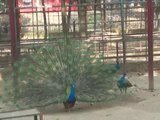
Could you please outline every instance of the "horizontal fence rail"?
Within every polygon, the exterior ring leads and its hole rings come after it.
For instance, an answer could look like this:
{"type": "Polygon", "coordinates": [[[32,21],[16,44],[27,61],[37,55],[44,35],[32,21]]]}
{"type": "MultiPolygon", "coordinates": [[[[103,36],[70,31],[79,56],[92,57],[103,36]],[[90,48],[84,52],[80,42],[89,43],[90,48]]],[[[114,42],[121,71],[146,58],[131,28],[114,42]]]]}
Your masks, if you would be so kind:
{"type": "MultiPolygon", "coordinates": [[[[71,5],[67,4],[66,7],[66,16],[68,28],[68,37],[72,40],[85,41],[92,46],[92,50],[98,55],[103,54],[103,58],[106,61],[116,61],[118,57],[121,62],[123,61],[123,38],[126,42],[126,60],[129,61],[143,60],[141,61],[147,60],[148,55],[147,40],[147,34],[146,25],[147,21],[146,16],[146,2],[127,2],[123,3],[115,2],[109,3],[87,3],[80,5],[78,5],[75,3],[71,5]],[[78,11],[78,7],[82,7],[85,8],[85,13],[83,25],[79,18],[78,11]],[[121,3],[123,6],[124,16],[124,20],[122,21],[120,10],[121,8],[121,3]],[[85,34],[83,37],[80,32],[81,26],[85,27],[85,34]],[[76,8],[69,12],[69,6],[76,8]],[[124,30],[123,32],[121,26],[122,22],[124,25],[124,30]]],[[[34,6],[26,7],[18,6],[14,9],[17,11],[17,16],[13,19],[17,19],[18,21],[16,32],[18,36],[17,49],[21,55],[31,54],[33,45],[40,44],[51,44],[59,40],[64,38],[62,23],[62,16],[61,9],[55,11],[54,8],[61,8],[61,5],[51,5],[49,6],[34,6]],[[46,17],[45,19],[43,15],[43,8],[45,8],[45,13],[46,17]],[[47,28],[47,36],[45,39],[45,28],[47,28]],[[44,24],[44,19],[47,21],[44,24]]],[[[0,67],[10,65],[11,63],[11,45],[10,30],[8,14],[0,14],[0,67]]],[[[160,24],[160,20],[159,18],[160,10],[158,9],[159,3],[154,3],[154,31],[153,35],[154,43],[154,52],[155,60],[158,60],[160,56],[160,30],[159,32],[160,24]]]]}

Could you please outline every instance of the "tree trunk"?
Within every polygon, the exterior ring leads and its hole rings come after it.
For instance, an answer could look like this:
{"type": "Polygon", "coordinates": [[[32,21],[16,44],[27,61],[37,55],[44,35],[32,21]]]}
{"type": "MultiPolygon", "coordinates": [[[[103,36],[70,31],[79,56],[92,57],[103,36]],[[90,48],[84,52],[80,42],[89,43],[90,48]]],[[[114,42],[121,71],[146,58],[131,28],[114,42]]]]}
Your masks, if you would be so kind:
{"type": "Polygon", "coordinates": [[[69,33],[70,24],[71,14],[71,10],[72,2],[74,1],[70,0],[69,1],[69,6],[67,19],[67,29],[69,30],[67,30],[69,33]]]}
{"type": "Polygon", "coordinates": [[[96,24],[97,18],[96,15],[97,7],[96,3],[97,5],[97,0],[94,0],[95,5],[94,6],[94,33],[96,30],[96,24]]]}
{"type": "Polygon", "coordinates": [[[65,0],[62,0],[62,12],[61,10],[62,14],[62,25],[63,29],[62,27],[63,31],[63,32],[66,44],[70,44],[70,42],[67,36],[68,34],[68,29],[66,19],[66,15],[65,4],[65,0]]]}
{"type": "Polygon", "coordinates": [[[103,30],[106,31],[106,5],[105,0],[103,0],[103,5],[101,5],[102,9],[102,15],[103,25],[102,23],[103,27],[103,30]]]}
{"type": "Polygon", "coordinates": [[[160,6],[156,6],[154,10],[156,17],[157,21],[156,28],[159,32],[160,28],[160,6]]]}
{"type": "Polygon", "coordinates": [[[44,0],[41,0],[42,4],[43,9],[42,7],[43,14],[44,24],[44,33],[45,31],[44,35],[44,39],[47,39],[47,31],[48,33],[47,28],[47,21],[45,7],[44,0]]]}
{"type": "Polygon", "coordinates": [[[86,5],[83,4],[87,2],[84,0],[78,0],[78,6],[79,4],[78,9],[79,23],[79,28],[80,36],[82,37],[86,37],[87,35],[87,29],[86,20],[87,22],[86,17],[86,13],[87,15],[86,10],[86,5]]]}

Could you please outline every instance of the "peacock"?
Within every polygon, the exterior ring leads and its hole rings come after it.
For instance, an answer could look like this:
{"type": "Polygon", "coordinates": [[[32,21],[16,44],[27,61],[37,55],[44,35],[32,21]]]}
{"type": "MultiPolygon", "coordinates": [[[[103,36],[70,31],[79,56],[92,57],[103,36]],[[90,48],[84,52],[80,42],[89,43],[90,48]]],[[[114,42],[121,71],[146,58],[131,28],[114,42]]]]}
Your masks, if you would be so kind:
{"type": "Polygon", "coordinates": [[[132,87],[132,85],[128,79],[126,78],[126,74],[124,73],[120,79],[120,80],[117,81],[117,85],[121,92],[121,93],[125,92],[126,95],[127,89],[127,88],[132,87]]]}
{"type": "MultiPolygon", "coordinates": [[[[65,109],[69,111],[74,106],[76,101],[93,103],[105,101],[109,101],[115,98],[116,93],[110,93],[109,90],[114,90],[116,82],[115,73],[116,75],[118,70],[115,66],[111,64],[107,64],[97,57],[96,53],[91,48],[91,50],[82,42],[72,41],[72,44],[69,45],[64,42],[60,40],[53,44],[43,44],[37,47],[34,46],[34,53],[23,56],[17,60],[13,66],[16,71],[13,71],[12,76],[17,76],[17,80],[15,86],[11,89],[6,89],[8,90],[5,95],[9,97],[14,98],[14,104],[26,107],[34,107],[51,105],[52,104],[63,103],[65,109]],[[14,93],[14,88],[18,88],[17,92],[14,93]]],[[[10,87],[10,84],[6,84],[6,88],[10,87]]],[[[6,82],[10,82],[10,80],[6,80],[6,82]]],[[[119,64],[117,64],[117,65],[119,69],[119,64]]],[[[12,100],[11,98],[6,100],[12,100]]]]}
{"type": "Polygon", "coordinates": [[[75,89],[73,84],[71,84],[71,85],[67,87],[66,91],[67,97],[68,97],[66,101],[63,102],[64,106],[67,111],[70,111],[71,108],[74,107],[76,100],[75,93],[75,89]]]}
{"type": "Polygon", "coordinates": [[[116,61],[115,69],[116,68],[118,70],[120,70],[121,66],[119,62],[120,61],[116,61]]]}

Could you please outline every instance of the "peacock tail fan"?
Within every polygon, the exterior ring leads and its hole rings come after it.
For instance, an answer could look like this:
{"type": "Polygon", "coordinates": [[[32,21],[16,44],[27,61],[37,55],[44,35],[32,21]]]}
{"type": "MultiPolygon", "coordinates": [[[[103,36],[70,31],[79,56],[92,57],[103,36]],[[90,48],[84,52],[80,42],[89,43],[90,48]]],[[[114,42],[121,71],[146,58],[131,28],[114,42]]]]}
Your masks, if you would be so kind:
{"type": "Polygon", "coordinates": [[[63,102],[66,98],[66,94],[64,93],[65,89],[65,86],[60,84],[63,82],[63,76],[59,75],[61,74],[53,70],[51,75],[51,69],[49,65],[43,65],[44,63],[43,64],[44,61],[33,63],[36,62],[34,61],[39,59],[38,56],[34,56],[34,58],[25,58],[21,59],[21,61],[15,64],[19,66],[17,70],[18,76],[18,83],[17,85],[19,90],[18,91],[20,92],[16,93],[12,93],[14,97],[17,93],[15,102],[16,100],[15,104],[19,104],[22,107],[27,107],[42,106],[49,105],[55,103],[59,103],[63,102]],[[56,74],[57,76],[53,75],[56,74]]]}
{"type": "MultiPolygon", "coordinates": [[[[77,101],[101,101],[109,99],[110,96],[116,95],[109,93],[109,90],[114,90],[115,84],[115,76],[116,72],[114,66],[115,65],[109,65],[101,62],[98,58],[97,60],[96,55],[93,51],[88,48],[88,45],[84,45],[84,44],[76,41],[69,45],[61,41],[50,45],[45,45],[39,46],[34,48],[35,52],[29,55],[23,57],[19,60],[13,65],[16,70],[12,72],[12,76],[16,76],[16,84],[13,84],[9,92],[6,92],[5,96],[12,96],[18,105],[26,107],[44,106],[56,103],[61,103],[68,100],[71,93],[68,91],[71,91],[67,87],[74,83],[74,96],[77,101]],[[18,88],[17,92],[13,92],[15,88],[18,88]]],[[[11,82],[8,79],[7,82],[11,82]]],[[[6,100],[12,100],[11,98],[6,100]]]]}
{"type": "Polygon", "coordinates": [[[80,80],[75,83],[77,83],[76,92],[77,93],[76,95],[77,101],[92,102],[103,102],[107,101],[107,102],[112,100],[116,98],[117,94],[118,93],[114,92],[117,88],[116,87],[116,79],[115,72],[113,72],[114,65],[110,65],[103,63],[95,63],[97,64],[92,64],[88,66],[87,67],[80,80]],[[111,91],[113,92],[110,92],[111,91]]]}

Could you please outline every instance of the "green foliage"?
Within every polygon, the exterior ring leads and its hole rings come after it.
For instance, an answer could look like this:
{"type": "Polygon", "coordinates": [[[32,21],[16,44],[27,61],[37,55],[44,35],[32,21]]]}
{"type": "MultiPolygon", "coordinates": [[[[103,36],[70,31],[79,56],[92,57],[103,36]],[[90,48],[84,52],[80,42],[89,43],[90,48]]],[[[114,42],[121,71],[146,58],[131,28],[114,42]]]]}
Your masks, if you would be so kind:
{"type": "Polygon", "coordinates": [[[17,70],[13,72],[13,75],[17,77],[19,92],[15,93],[10,91],[10,96],[15,96],[16,95],[15,99],[18,104],[22,104],[24,106],[42,106],[62,102],[67,100],[66,91],[67,86],[71,84],[75,85],[76,95],[77,101],[88,101],[97,102],[106,100],[115,95],[111,94],[107,91],[114,89],[115,83],[114,77],[116,70],[113,65],[108,65],[101,62],[101,60],[95,57],[95,53],[90,50],[85,44],[76,41],[72,41],[70,45],[69,45],[62,41],[59,42],[51,45],[45,45],[35,48],[35,53],[21,59],[14,64],[14,66],[17,70]]]}
{"type": "Polygon", "coordinates": [[[3,12],[1,11],[6,12],[7,10],[7,0],[0,0],[0,12],[3,12]]]}
{"type": "Polygon", "coordinates": [[[92,13],[90,14],[89,14],[87,18],[88,18],[88,24],[89,22],[88,27],[90,29],[94,29],[94,24],[96,24],[96,28],[98,27],[99,28],[100,27],[101,19],[101,15],[99,14],[95,16],[96,18],[96,23],[94,21],[95,17],[94,19],[94,14],[92,13]]]}

